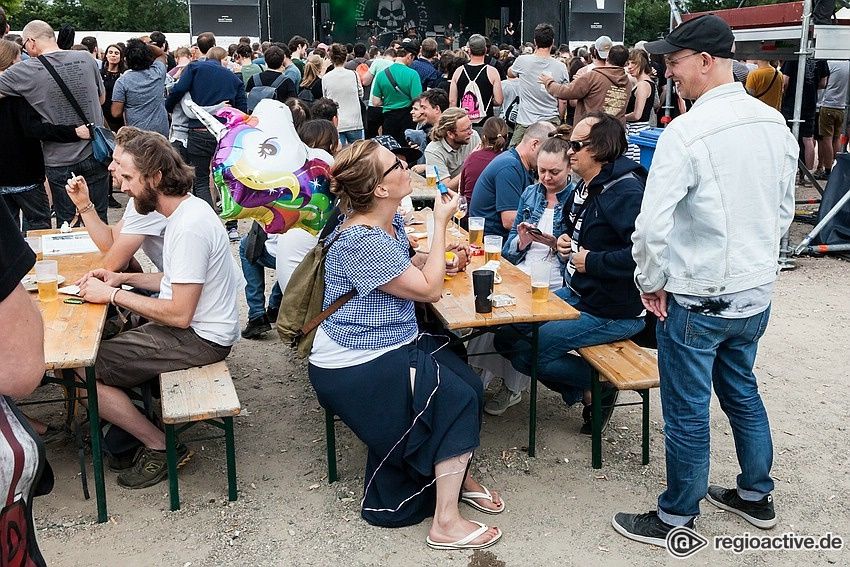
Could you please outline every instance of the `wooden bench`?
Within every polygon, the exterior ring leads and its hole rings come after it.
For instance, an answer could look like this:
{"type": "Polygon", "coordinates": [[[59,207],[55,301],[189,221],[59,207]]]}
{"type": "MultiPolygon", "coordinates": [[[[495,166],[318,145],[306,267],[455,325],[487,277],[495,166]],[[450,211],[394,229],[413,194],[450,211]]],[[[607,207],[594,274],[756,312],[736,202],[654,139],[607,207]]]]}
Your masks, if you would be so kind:
{"type": "MultiPolygon", "coordinates": [[[[226,447],[228,486],[229,501],[237,501],[235,451],[235,443],[232,418],[240,413],[241,407],[230,373],[225,362],[221,361],[213,364],[160,374],[160,379],[162,410],[162,416],[166,437],[166,449],[171,507],[171,511],[180,509],[176,456],[177,435],[198,423],[205,422],[223,430],[226,447]],[[176,424],[186,424],[176,429],[176,424]]],[[[203,440],[223,437],[218,435],[196,439],[203,440]]]]}
{"type": "Polygon", "coordinates": [[[606,381],[619,390],[633,390],[638,392],[642,398],[641,402],[620,403],[613,406],[642,405],[642,456],[644,465],[649,463],[649,389],[659,387],[659,376],[656,358],[629,339],[612,343],[577,349],[582,358],[592,366],[591,388],[592,396],[592,468],[599,469],[602,465],[602,454],[601,447],[602,425],[601,408],[602,382],[606,381]]]}

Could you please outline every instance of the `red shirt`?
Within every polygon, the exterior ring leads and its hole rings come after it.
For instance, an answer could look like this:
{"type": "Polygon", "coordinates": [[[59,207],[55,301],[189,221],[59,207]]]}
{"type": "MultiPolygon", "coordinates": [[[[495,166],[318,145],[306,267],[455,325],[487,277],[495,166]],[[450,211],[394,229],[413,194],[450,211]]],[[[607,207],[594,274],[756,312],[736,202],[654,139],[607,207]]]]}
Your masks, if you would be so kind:
{"type": "Polygon", "coordinates": [[[469,155],[462,167],[461,174],[460,187],[461,195],[467,198],[468,201],[471,201],[474,187],[479,177],[485,168],[500,152],[485,148],[476,151],[469,155]]]}

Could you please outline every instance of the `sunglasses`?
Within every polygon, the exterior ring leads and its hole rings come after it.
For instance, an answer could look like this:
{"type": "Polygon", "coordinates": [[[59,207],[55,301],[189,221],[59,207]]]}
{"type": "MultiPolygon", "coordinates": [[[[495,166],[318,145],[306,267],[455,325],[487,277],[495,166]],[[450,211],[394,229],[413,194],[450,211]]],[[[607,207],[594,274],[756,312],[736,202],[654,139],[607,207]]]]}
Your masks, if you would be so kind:
{"type": "Polygon", "coordinates": [[[569,140],[568,143],[569,147],[574,153],[578,153],[583,148],[590,145],[592,143],[589,141],[577,141],[569,140]]]}
{"type": "Polygon", "coordinates": [[[397,157],[395,159],[395,163],[384,172],[381,179],[388,177],[387,176],[395,170],[400,168],[402,169],[406,169],[406,163],[397,157]]]}

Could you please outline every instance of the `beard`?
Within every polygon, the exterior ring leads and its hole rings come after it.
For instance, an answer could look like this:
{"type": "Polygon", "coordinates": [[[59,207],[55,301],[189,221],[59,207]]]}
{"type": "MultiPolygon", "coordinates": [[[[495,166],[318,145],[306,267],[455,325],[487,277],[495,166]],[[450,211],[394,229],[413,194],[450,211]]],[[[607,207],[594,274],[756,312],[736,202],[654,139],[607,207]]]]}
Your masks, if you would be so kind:
{"type": "Polygon", "coordinates": [[[155,211],[158,203],[158,199],[157,194],[151,186],[145,181],[144,190],[139,195],[134,197],[134,205],[138,214],[146,215],[155,211]]]}

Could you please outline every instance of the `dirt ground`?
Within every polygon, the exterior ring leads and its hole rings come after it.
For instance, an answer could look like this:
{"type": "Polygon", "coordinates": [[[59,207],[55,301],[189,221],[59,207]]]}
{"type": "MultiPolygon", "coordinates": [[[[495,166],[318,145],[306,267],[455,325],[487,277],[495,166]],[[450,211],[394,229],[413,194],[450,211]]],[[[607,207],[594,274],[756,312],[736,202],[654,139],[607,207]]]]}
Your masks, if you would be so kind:
{"type": "MultiPolygon", "coordinates": [[[[590,437],[579,435],[580,408],[566,408],[558,395],[540,387],[537,458],[527,458],[528,396],[501,417],[486,416],[474,467],[480,481],[503,494],[508,509],[494,518],[462,506],[466,517],[499,525],[504,532],[503,540],[483,553],[432,551],[425,545],[428,523],[394,530],[371,527],[359,517],[365,448],[343,424],[336,426],[341,481],[327,484],[323,415],[306,376],[306,366],[269,332],[263,340],[238,342],[228,360],[244,411],[236,421],[239,500],[227,502],[223,441],[188,442],[197,454],[180,472],[182,510],[169,512],[167,481],[145,490],[129,491],[116,486],[116,473],[106,472],[109,523],[97,524],[94,500],[83,500],[75,445],[50,445],[48,454],[57,476],[54,492],[35,501],[35,519],[42,550],[50,566],[78,566],[371,565],[467,565],[495,567],[505,565],[623,565],[676,564],[665,550],[628,541],[614,532],[609,522],[616,511],[643,512],[653,508],[665,481],[661,407],[657,389],[651,395],[651,459],[648,467],[640,464],[640,412],[634,407],[615,410],[603,444],[603,469],[591,469],[590,437]]],[[[782,272],[775,291],[771,323],[761,343],[756,369],[771,422],[775,451],[776,507],[780,523],[769,534],[838,535],[850,543],[848,504],[850,500],[850,468],[847,400],[849,395],[847,354],[850,341],[850,263],[834,258],[801,258],[795,270],[782,272]]],[[[738,556],[729,551],[702,550],[687,561],[696,565],[849,565],[847,551],[750,551],[738,556]]],[[[730,428],[715,399],[712,405],[712,482],[733,487],[738,470],[730,428]]],[[[696,528],[707,537],[761,531],[705,502],[696,528]]],[[[41,406],[39,416],[53,423],[61,422],[60,406],[41,406]]],[[[794,243],[812,227],[795,223],[794,243]]]]}

